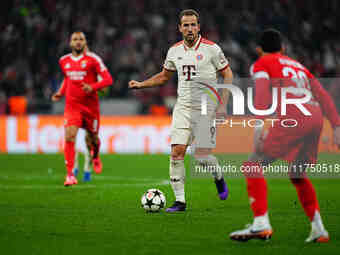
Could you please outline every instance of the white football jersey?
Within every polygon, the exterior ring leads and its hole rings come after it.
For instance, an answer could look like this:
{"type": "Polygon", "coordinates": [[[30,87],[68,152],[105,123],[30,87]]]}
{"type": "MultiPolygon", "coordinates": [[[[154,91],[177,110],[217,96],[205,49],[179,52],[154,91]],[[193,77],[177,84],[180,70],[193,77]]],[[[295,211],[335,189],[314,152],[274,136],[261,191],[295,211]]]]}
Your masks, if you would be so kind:
{"type": "Polygon", "coordinates": [[[205,92],[203,87],[192,81],[207,81],[213,84],[217,84],[217,76],[218,72],[223,70],[229,66],[229,64],[220,47],[213,42],[199,36],[198,40],[194,46],[190,48],[185,45],[183,40],[172,46],[168,51],[166,59],[163,68],[169,71],[177,71],[178,77],[178,88],[177,92],[178,96],[177,103],[187,107],[199,107],[201,100],[200,95],[205,92]]]}

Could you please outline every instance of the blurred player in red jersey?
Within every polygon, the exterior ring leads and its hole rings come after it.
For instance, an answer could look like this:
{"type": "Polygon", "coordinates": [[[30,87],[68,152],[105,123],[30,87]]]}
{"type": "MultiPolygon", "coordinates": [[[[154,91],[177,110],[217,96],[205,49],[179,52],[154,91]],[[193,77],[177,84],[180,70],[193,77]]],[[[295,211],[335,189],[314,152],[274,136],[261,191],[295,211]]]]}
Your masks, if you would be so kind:
{"type": "MultiPolygon", "coordinates": [[[[84,164],[84,168],[83,182],[87,182],[91,180],[91,172],[92,158],[90,154],[91,149],[94,142],[93,139],[93,135],[92,137],[90,132],[86,132],[85,140],[86,146],[87,147],[84,152],[84,156],[85,160],[84,164]]],[[[74,176],[77,177],[77,176],[79,172],[79,157],[80,151],[76,151],[75,160],[73,171],[74,176]]],[[[65,81],[64,79],[56,95],[60,94],[65,95],[61,92],[67,88],[63,87],[66,86],[65,81]]],[[[98,91],[98,95],[107,93],[108,87],[106,87],[98,91]]],[[[89,49],[87,44],[85,47],[85,51],[89,53],[89,49]]]]}
{"type": "MultiPolygon", "coordinates": [[[[244,229],[231,233],[229,238],[239,241],[246,241],[253,238],[264,239],[270,239],[273,232],[269,220],[267,204],[267,185],[263,175],[262,167],[271,163],[278,158],[290,162],[290,178],[296,189],[299,199],[306,214],[311,222],[311,233],[305,242],[329,242],[329,236],[322,222],[318,202],[314,188],[306,174],[306,165],[316,163],[320,135],[323,123],[323,114],[329,119],[334,129],[334,142],[340,145],[340,118],[331,97],[314,76],[300,63],[282,54],[283,52],[281,34],[272,28],[264,31],[261,36],[257,50],[260,57],[251,68],[251,74],[255,81],[255,109],[264,110],[269,108],[272,102],[272,88],[292,87],[308,89],[313,95],[311,100],[303,105],[312,115],[306,117],[294,104],[287,105],[287,115],[284,116],[280,110],[276,110],[276,119],[295,119],[298,124],[294,127],[285,127],[280,125],[280,121],[276,121],[266,134],[260,129],[255,129],[254,138],[254,151],[247,161],[243,163],[242,169],[247,181],[247,190],[254,217],[253,223],[244,229]]],[[[302,98],[296,89],[296,92],[287,93],[287,98],[302,98]]],[[[281,109],[279,101],[277,109],[281,109]]],[[[279,89],[279,99],[281,98],[279,89]]],[[[265,116],[257,116],[260,118],[265,116]]]]}
{"type": "Polygon", "coordinates": [[[64,75],[64,80],[62,88],[52,96],[52,101],[57,101],[61,99],[64,94],[66,96],[66,100],[64,116],[65,122],[65,147],[64,151],[67,174],[64,184],[66,186],[77,184],[77,180],[72,171],[74,166],[75,154],[75,141],[79,128],[85,128],[92,142],[91,153],[93,166],[95,173],[101,173],[102,169],[102,165],[99,156],[100,141],[98,135],[100,120],[99,103],[97,91],[112,84],[112,78],[106,67],[100,57],[93,53],[86,51],[87,43],[86,38],[83,32],[77,31],[72,34],[70,42],[72,53],[66,55],[60,58],[59,63],[64,75]],[[99,82],[98,75],[102,78],[99,82]]]}
{"type": "MultiPolygon", "coordinates": [[[[93,142],[93,136],[88,132],[86,132],[85,139],[86,148],[84,152],[83,151],[85,161],[84,164],[84,172],[83,181],[86,182],[91,181],[91,172],[92,158],[90,154],[93,142]]],[[[74,176],[77,177],[80,168],[79,167],[79,155],[81,151],[76,151],[73,172],[74,176]]],[[[63,87],[67,85],[65,85],[65,81],[64,79],[59,89],[56,94],[63,94],[60,92],[66,88],[63,87]]],[[[57,98],[57,102],[59,100],[58,96],[57,98]]],[[[56,101],[54,98],[51,100],[56,101]]],[[[105,88],[103,89],[108,89],[106,88],[105,88]]]]}

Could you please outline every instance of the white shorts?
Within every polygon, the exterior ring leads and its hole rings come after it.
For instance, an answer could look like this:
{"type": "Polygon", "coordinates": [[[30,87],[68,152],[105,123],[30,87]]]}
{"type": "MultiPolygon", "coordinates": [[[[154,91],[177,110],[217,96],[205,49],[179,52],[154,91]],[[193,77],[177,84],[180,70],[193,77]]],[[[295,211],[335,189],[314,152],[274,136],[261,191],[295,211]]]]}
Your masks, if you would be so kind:
{"type": "Polygon", "coordinates": [[[202,148],[216,148],[216,127],[215,125],[216,111],[208,111],[208,115],[202,115],[200,110],[193,110],[184,106],[176,105],[173,112],[170,137],[171,139],[171,144],[177,144],[190,145],[193,143],[195,147],[202,148]]]}

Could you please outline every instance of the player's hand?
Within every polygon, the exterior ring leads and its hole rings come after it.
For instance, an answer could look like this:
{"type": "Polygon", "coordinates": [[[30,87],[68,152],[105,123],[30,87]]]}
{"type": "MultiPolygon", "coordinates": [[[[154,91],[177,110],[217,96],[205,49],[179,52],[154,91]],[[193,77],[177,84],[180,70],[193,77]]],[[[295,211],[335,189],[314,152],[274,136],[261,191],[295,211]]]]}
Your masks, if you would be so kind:
{"type": "Polygon", "coordinates": [[[93,92],[93,87],[90,85],[86,83],[83,83],[82,85],[82,89],[85,93],[89,93],[93,92]]]}
{"type": "Polygon", "coordinates": [[[53,102],[55,102],[60,101],[63,96],[61,93],[57,92],[54,94],[53,94],[51,98],[53,102]]]}
{"type": "Polygon", "coordinates": [[[333,140],[334,144],[337,144],[339,149],[340,147],[340,126],[338,126],[334,128],[333,135],[333,140]]]}
{"type": "Polygon", "coordinates": [[[143,88],[143,84],[144,83],[140,82],[134,80],[131,80],[128,85],[130,89],[136,89],[143,88]]]}

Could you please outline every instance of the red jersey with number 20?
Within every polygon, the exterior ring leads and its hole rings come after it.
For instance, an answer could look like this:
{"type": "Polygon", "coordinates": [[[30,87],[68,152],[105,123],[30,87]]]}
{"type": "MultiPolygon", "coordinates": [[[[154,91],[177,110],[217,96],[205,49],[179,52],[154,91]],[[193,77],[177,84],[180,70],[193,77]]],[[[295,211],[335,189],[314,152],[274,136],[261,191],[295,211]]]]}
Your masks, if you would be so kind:
{"type": "MultiPolygon", "coordinates": [[[[321,106],[322,112],[330,121],[333,126],[337,126],[340,125],[340,119],[333,101],[328,93],[314,76],[310,73],[308,69],[298,62],[286,56],[279,53],[269,53],[259,58],[252,66],[250,72],[255,81],[255,108],[261,110],[267,109],[271,106],[272,100],[272,88],[277,87],[278,89],[278,105],[276,113],[278,117],[281,117],[281,92],[280,88],[285,87],[305,88],[312,92],[312,99],[303,106],[312,113],[319,111],[321,106]]],[[[287,117],[294,117],[295,114],[300,115],[302,114],[296,106],[288,104],[287,107],[287,117]]],[[[287,93],[286,98],[300,98],[306,95],[301,94],[297,93],[287,93]]]]}

